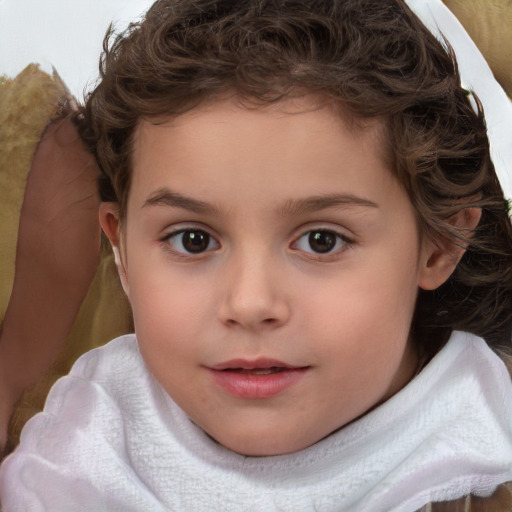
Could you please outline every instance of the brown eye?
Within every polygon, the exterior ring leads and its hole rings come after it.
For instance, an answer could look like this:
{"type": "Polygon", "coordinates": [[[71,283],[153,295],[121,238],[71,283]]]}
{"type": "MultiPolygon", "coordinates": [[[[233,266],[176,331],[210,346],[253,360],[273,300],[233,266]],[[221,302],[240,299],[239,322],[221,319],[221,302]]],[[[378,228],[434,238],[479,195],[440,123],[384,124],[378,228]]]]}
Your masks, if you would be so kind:
{"type": "Polygon", "coordinates": [[[351,241],[345,236],[335,231],[326,229],[316,229],[305,233],[294,242],[293,247],[305,253],[316,254],[326,254],[336,252],[344,249],[346,245],[351,245],[351,241]]]}
{"type": "Polygon", "coordinates": [[[183,230],[173,233],[169,236],[167,238],[169,244],[175,251],[186,254],[199,254],[218,247],[218,243],[206,232],[202,230],[194,230],[183,230]]]}
{"type": "Polygon", "coordinates": [[[312,231],[309,235],[308,241],[309,245],[314,252],[319,253],[327,253],[331,251],[336,245],[337,240],[338,236],[334,233],[329,231],[312,231]]]}
{"type": "Polygon", "coordinates": [[[202,231],[184,231],[182,240],[183,246],[188,252],[195,253],[199,253],[204,251],[208,248],[210,236],[206,233],[202,231]]]}

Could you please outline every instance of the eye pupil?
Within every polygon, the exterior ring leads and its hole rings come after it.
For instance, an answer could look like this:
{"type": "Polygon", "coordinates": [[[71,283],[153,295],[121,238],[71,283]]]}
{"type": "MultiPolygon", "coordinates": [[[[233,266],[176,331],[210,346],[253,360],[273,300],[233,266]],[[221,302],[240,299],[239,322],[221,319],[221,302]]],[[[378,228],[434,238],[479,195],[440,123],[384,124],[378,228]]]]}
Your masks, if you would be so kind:
{"type": "Polygon", "coordinates": [[[184,231],[182,240],[183,246],[188,252],[193,253],[199,253],[204,251],[208,248],[210,237],[206,232],[200,231],[184,231]]]}
{"type": "Polygon", "coordinates": [[[314,231],[309,234],[309,244],[312,250],[318,253],[326,253],[330,251],[335,247],[336,243],[336,235],[328,231],[314,231]]]}

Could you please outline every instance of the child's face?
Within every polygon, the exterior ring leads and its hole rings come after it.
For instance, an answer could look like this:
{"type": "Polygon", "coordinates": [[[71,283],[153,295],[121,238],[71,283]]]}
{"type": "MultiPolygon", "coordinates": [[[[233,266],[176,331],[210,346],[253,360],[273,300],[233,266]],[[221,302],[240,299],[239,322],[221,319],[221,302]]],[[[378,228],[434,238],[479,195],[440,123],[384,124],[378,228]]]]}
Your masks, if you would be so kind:
{"type": "Polygon", "coordinates": [[[126,279],[141,353],[155,378],[197,425],[226,447],[249,456],[294,452],[313,444],[396,393],[412,377],[418,361],[408,337],[424,259],[413,208],[407,196],[387,166],[381,140],[382,126],[376,122],[365,131],[352,132],[331,108],[314,109],[313,100],[307,98],[249,111],[228,100],[201,107],[161,126],[142,122],[136,134],[133,158],[133,177],[123,233],[126,279]]]}

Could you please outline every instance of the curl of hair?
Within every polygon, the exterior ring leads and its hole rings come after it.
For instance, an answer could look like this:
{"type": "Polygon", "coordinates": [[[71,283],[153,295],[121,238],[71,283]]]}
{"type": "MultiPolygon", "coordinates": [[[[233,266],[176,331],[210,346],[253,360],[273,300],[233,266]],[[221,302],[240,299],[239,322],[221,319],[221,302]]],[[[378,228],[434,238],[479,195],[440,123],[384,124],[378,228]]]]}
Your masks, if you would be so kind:
{"type": "Polygon", "coordinates": [[[102,200],[118,202],[123,220],[130,186],[132,141],[139,119],[168,119],[231,91],[255,105],[265,105],[293,95],[315,93],[340,104],[356,120],[379,118],[387,124],[387,144],[394,172],[408,193],[417,213],[422,232],[433,237],[449,237],[467,245],[466,253],[451,278],[436,291],[420,291],[411,333],[426,355],[432,355],[445,343],[453,329],[467,330],[483,337],[493,346],[510,346],[512,318],[512,234],[505,201],[491,162],[483,115],[474,112],[465,92],[461,87],[456,62],[448,45],[439,43],[401,0],[196,0],[158,0],[140,23],[131,24],[124,33],[116,35],[111,27],[106,36],[100,67],[101,79],[76,119],[82,135],[96,157],[103,174],[100,185],[102,200]],[[469,206],[483,209],[480,225],[468,239],[450,225],[450,216],[469,206]]]}

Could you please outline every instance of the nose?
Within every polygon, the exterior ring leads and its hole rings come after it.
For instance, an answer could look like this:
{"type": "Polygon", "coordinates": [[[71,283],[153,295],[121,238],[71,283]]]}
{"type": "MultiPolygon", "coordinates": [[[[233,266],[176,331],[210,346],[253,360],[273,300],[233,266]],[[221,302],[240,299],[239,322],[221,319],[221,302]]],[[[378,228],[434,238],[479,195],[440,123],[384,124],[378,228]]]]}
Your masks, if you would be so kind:
{"type": "Polygon", "coordinates": [[[284,277],[278,265],[272,263],[269,258],[253,254],[230,261],[227,272],[228,276],[224,283],[225,290],[224,297],[219,308],[219,318],[221,322],[230,327],[242,327],[253,331],[276,328],[286,324],[290,316],[290,305],[285,293],[284,277]]]}

